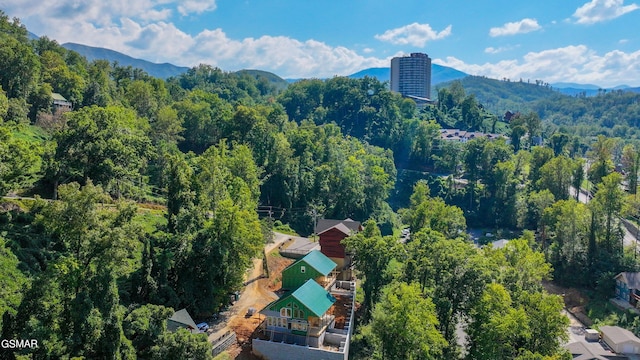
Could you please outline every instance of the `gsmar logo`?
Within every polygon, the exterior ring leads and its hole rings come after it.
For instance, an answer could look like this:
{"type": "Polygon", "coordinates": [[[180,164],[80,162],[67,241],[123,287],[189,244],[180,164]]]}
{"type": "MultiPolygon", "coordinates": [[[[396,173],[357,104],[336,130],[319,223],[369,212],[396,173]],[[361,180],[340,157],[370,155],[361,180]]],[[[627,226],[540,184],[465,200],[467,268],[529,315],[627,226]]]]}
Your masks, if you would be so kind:
{"type": "Polygon", "coordinates": [[[35,339],[2,339],[0,342],[0,347],[4,349],[26,349],[24,348],[33,349],[38,348],[38,341],[35,339]]]}

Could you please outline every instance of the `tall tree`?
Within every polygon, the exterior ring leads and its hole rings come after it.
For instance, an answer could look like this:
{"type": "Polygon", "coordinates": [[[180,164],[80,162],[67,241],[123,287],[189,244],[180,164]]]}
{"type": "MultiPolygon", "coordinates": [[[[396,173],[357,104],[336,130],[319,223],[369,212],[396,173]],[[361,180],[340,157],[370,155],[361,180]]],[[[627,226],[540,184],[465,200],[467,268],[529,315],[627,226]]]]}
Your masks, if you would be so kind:
{"type": "Polygon", "coordinates": [[[438,323],[433,302],[423,296],[417,284],[395,283],[390,285],[383,291],[381,299],[374,309],[371,323],[364,333],[370,334],[374,348],[374,359],[442,359],[442,350],[447,343],[436,327],[438,323]]]}
{"type": "Polygon", "coordinates": [[[365,277],[362,286],[364,293],[365,319],[368,319],[368,314],[373,308],[374,303],[377,303],[382,287],[387,284],[390,280],[387,268],[390,262],[394,257],[394,253],[398,250],[397,245],[397,241],[391,236],[383,237],[377,225],[374,220],[368,220],[364,225],[364,230],[353,236],[347,237],[343,242],[347,249],[354,254],[354,263],[359,272],[365,277]]]}
{"type": "Polygon", "coordinates": [[[66,127],[54,136],[57,143],[54,166],[53,177],[54,186],[61,182],[72,180],[86,182],[89,178],[96,183],[104,186],[114,195],[119,196],[134,180],[138,180],[150,154],[150,142],[145,133],[148,126],[146,120],[137,118],[133,111],[120,107],[101,108],[93,106],[71,113],[66,127]]]}
{"type": "Polygon", "coordinates": [[[640,164],[640,155],[638,151],[634,145],[629,144],[624,146],[622,153],[621,161],[625,172],[625,177],[628,184],[628,191],[632,194],[636,194],[638,185],[638,175],[640,164]]]}
{"type": "Polygon", "coordinates": [[[592,209],[603,222],[601,239],[602,247],[609,255],[612,259],[616,259],[621,256],[623,247],[622,245],[623,237],[618,218],[622,208],[623,200],[623,190],[619,187],[623,177],[618,173],[614,173],[604,176],[592,202],[592,209]]]}
{"type": "Polygon", "coordinates": [[[444,358],[453,358],[459,355],[456,343],[456,327],[460,318],[468,313],[477,300],[489,278],[490,273],[485,259],[472,244],[460,238],[454,240],[446,239],[439,232],[423,230],[412,235],[411,241],[408,245],[409,258],[407,262],[406,271],[407,281],[420,283],[422,291],[431,295],[436,307],[436,312],[439,322],[438,328],[449,344],[444,350],[444,358]]]}
{"type": "Polygon", "coordinates": [[[592,162],[588,174],[590,181],[596,185],[597,185],[603,180],[601,179],[612,172],[614,168],[612,157],[613,151],[618,141],[614,138],[609,138],[602,135],[598,135],[597,140],[591,144],[591,149],[588,154],[589,157],[592,162]]]}
{"type": "Polygon", "coordinates": [[[94,358],[121,358],[123,353],[129,353],[130,344],[122,335],[122,317],[116,280],[128,271],[127,258],[134,248],[140,229],[131,222],[136,209],[132,204],[119,203],[116,209],[103,209],[100,204],[107,197],[103,191],[89,182],[83,189],[76,183],[60,186],[60,200],[43,205],[39,221],[51,238],[50,246],[57,251],[57,257],[36,279],[28,291],[28,300],[23,302],[16,318],[19,328],[18,333],[25,338],[39,338],[47,346],[37,352],[42,355],[46,354],[51,357],[63,357],[84,356],[94,358]]]}
{"type": "Polygon", "coordinates": [[[4,126],[0,122],[0,196],[6,195],[10,191],[28,187],[34,183],[38,178],[37,174],[40,170],[42,149],[37,145],[21,139],[14,135],[12,128],[8,126],[4,126]]]}

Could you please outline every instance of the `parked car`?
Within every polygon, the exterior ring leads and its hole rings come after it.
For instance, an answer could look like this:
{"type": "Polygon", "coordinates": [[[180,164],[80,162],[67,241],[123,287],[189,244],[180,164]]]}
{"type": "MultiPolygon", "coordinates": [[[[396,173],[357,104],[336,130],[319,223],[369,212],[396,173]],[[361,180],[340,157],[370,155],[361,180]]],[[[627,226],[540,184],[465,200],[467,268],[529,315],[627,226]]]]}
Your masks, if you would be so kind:
{"type": "Polygon", "coordinates": [[[205,332],[209,329],[209,325],[205,322],[204,322],[196,325],[201,332],[205,332]]]}

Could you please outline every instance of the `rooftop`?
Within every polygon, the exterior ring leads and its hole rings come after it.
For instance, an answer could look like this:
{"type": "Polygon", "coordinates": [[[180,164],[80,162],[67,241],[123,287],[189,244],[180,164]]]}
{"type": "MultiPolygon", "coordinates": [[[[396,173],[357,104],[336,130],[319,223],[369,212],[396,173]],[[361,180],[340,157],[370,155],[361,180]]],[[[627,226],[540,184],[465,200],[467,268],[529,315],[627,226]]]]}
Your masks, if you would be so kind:
{"type": "Polygon", "coordinates": [[[640,289],[640,273],[638,272],[622,272],[615,276],[615,280],[620,278],[626,283],[629,288],[636,289],[640,289]]]}
{"type": "Polygon", "coordinates": [[[309,280],[301,286],[290,295],[295,298],[311,311],[316,317],[321,317],[332,306],[336,299],[314,280],[309,280]]]}
{"type": "Polygon", "coordinates": [[[291,267],[298,263],[303,261],[320,273],[325,276],[329,274],[336,268],[337,264],[318,250],[314,250],[290,266],[291,267]]]}
{"type": "Polygon", "coordinates": [[[316,228],[316,233],[319,234],[329,229],[334,227],[339,224],[343,225],[347,228],[352,231],[359,231],[361,224],[359,221],[355,221],[349,218],[343,220],[331,219],[319,219],[316,228]]]}

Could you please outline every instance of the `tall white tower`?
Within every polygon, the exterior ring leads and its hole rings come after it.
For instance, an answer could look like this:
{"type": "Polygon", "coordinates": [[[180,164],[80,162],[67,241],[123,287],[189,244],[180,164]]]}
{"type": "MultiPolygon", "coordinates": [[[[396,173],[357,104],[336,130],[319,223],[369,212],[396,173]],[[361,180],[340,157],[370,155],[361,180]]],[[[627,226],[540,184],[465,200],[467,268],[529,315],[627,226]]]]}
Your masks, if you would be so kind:
{"type": "Polygon", "coordinates": [[[390,71],[391,90],[399,93],[404,96],[421,98],[422,99],[431,99],[431,60],[426,53],[411,53],[410,56],[394,57],[391,61],[391,73],[390,71]]]}

